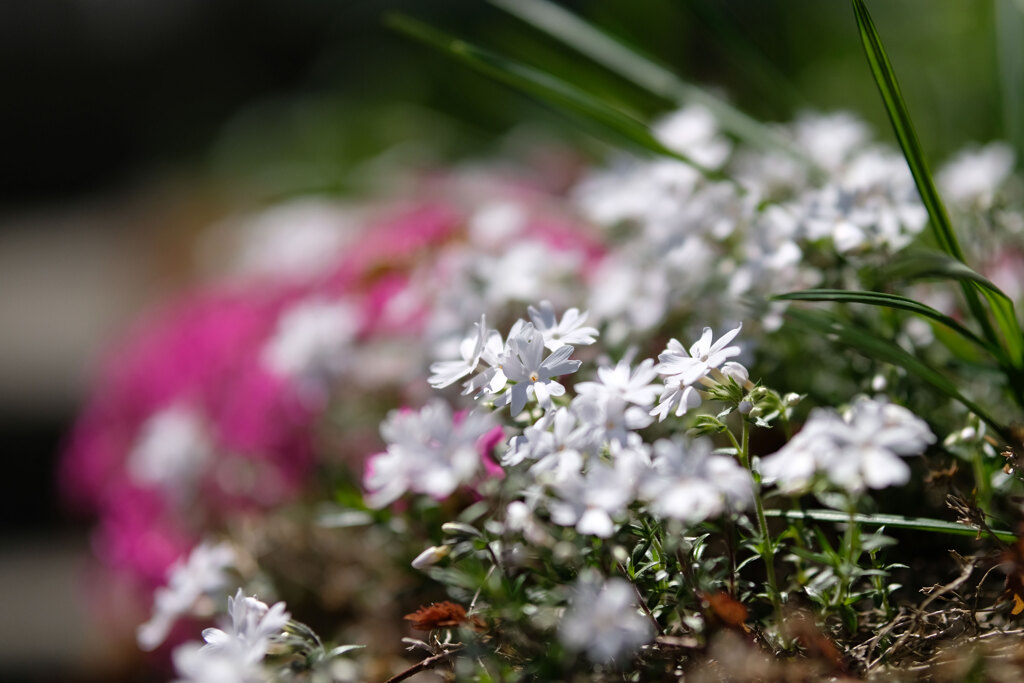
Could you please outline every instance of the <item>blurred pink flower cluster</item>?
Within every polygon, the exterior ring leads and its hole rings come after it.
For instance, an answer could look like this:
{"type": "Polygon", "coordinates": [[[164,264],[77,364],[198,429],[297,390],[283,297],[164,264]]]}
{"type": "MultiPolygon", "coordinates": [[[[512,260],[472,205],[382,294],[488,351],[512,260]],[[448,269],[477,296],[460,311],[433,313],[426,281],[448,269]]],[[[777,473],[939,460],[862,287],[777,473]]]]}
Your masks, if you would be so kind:
{"type": "MultiPolygon", "coordinates": [[[[65,498],[76,508],[99,519],[93,545],[104,564],[150,589],[164,580],[167,568],[205,535],[240,515],[254,515],[300,498],[314,486],[315,467],[348,461],[356,471],[378,443],[345,444],[318,438],[318,426],[328,412],[347,402],[372,403],[373,394],[388,391],[410,405],[422,403],[429,392],[425,370],[439,348],[456,341],[484,306],[490,311],[528,299],[539,285],[550,291],[550,282],[530,283],[529,278],[559,277],[566,299],[579,290],[603,252],[597,240],[554,197],[525,181],[478,174],[437,174],[421,182],[420,189],[402,203],[360,210],[357,221],[339,216],[329,259],[320,250],[306,268],[252,270],[245,276],[222,277],[148,313],[110,350],[96,375],[92,395],[75,426],[62,463],[61,484],[65,498]]],[[[289,224],[287,211],[279,214],[278,235],[300,234],[302,226],[289,224]]]]}

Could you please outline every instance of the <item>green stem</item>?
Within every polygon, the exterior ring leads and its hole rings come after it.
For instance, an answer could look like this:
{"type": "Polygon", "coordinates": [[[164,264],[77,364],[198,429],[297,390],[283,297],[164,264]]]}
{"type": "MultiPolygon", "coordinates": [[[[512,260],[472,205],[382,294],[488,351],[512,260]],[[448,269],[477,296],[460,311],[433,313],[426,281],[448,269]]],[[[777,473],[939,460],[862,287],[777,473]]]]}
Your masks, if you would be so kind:
{"type": "Polygon", "coordinates": [[[742,465],[751,473],[754,489],[754,500],[757,519],[761,536],[760,551],[761,556],[765,563],[766,569],[769,596],[778,620],[781,624],[782,614],[781,601],[776,579],[774,563],[774,547],[769,532],[760,492],[760,479],[752,469],[749,451],[749,424],[744,418],[742,422],[741,443],[738,449],[738,454],[742,465]]]}

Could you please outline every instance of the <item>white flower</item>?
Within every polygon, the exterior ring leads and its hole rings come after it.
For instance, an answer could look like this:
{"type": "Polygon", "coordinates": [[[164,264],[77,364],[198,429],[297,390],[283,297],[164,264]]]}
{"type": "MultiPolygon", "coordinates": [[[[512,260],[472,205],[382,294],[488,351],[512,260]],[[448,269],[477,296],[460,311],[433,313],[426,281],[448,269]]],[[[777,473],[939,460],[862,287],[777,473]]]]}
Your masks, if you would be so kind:
{"type": "Polygon", "coordinates": [[[698,390],[692,386],[684,386],[677,384],[666,384],[660,397],[658,405],[650,411],[650,415],[657,417],[660,423],[673,411],[676,417],[680,417],[690,411],[702,405],[702,398],[698,390]]]}
{"type": "Polygon", "coordinates": [[[690,386],[709,373],[711,369],[718,368],[729,358],[741,354],[740,346],[727,346],[741,330],[742,324],[720,336],[718,341],[712,343],[713,335],[711,327],[705,327],[701,338],[691,346],[688,353],[676,339],[670,340],[666,350],[659,355],[658,373],[666,376],[666,384],[675,383],[685,386],[690,386]]]}
{"type": "Polygon", "coordinates": [[[489,334],[486,324],[486,315],[481,315],[480,321],[474,324],[475,332],[463,339],[459,346],[461,359],[452,361],[440,361],[433,363],[430,367],[432,374],[428,381],[431,386],[435,388],[447,387],[459,379],[473,372],[478,364],[483,353],[489,334]]]}
{"type": "Polygon", "coordinates": [[[577,394],[581,396],[593,395],[605,398],[613,397],[643,407],[650,407],[661,388],[652,382],[658,375],[653,359],[645,359],[634,370],[627,359],[622,359],[613,367],[599,367],[597,371],[597,381],[581,382],[576,385],[577,394]]]}
{"type": "Polygon", "coordinates": [[[185,405],[175,404],[150,416],[142,426],[135,444],[128,457],[128,471],[134,480],[143,484],[159,486],[178,498],[182,498],[191,492],[213,454],[213,445],[205,422],[197,411],[185,405]]]}
{"type": "Polygon", "coordinates": [[[639,486],[640,498],[647,501],[650,512],[657,517],[677,519],[691,524],[732,511],[743,509],[753,501],[753,483],[750,474],[731,457],[712,454],[710,440],[700,439],[690,442],[678,438],[671,440],[661,439],[654,444],[653,464],[639,486]]]}
{"type": "Polygon", "coordinates": [[[248,664],[257,664],[263,660],[273,639],[281,633],[290,619],[290,614],[286,610],[285,602],[278,602],[271,607],[254,597],[248,597],[244,595],[240,587],[234,596],[228,598],[228,615],[231,623],[223,624],[224,629],[208,628],[203,631],[203,638],[207,643],[201,651],[226,655],[248,664]]]}
{"type": "Polygon", "coordinates": [[[141,649],[148,651],[153,650],[165,640],[171,628],[179,617],[191,613],[199,597],[213,594],[223,589],[228,581],[227,570],[238,563],[234,549],[227,543],[213,544],[205,541],[194,548],[186,561],[179,560],[169,569],[167,586],[158,588],[154,595],[154,608],[152,618],[137,629],[137,640],[141,649]]]}
{"type": "Polygon", "coordinates": [[[307,385],[318,386],[337,376],[349,355],[348,350],[359,329],[359,317],[354,308],[347,303],[314,298],[292,306],[279,319],[274,333],[263,349],[262,359],[268,369],[276,375],[307,385]]]}
{"type": "Polygon", "coordinates": [[[270,677],[259,664],[245,661],[224,652],[211,652],[196,642],[188,642],[176,648],[172,655],[175,670],[179,678],[173,679],[173,683],[269,683],[270,677]]]}
{"type": "Polygon", "coordinates": [[[438,499],[448,498],[461,484],[470,482],[478,473],[481,463],[481,456],[476,442],[496,425],[490,414],[474,412],[455,419],[445,401],[434,400],[418,411],[392,411],[381,426],[381,434],[388,446],[386,452],[376,454],[368,460],[364,480],[368,493],[365,500],[372,507],[384,507],[408,491],[429,495],[438,499]]]}
{"type": "Polygon", "coordinates": [[[502,367],[506,377],[514,383],[494,402],[499,407],[511,403],[511,414],[515,416],[521,413],[532,394],[541,406],[547,408],[552,405],[551,397],[565,395],[565,387],[552,378],[575,372],[581,366],[581,361],[568,359],[574,350],[572,346],[561,346],[545,358],[543,338],[529,322],[522,327],[519,334],[509,341],[510,354],[502,367]]]}
{"type": "Polygon", "coordinates": [[[1013,170],[1015,159],[1012,147],[1005,143],[995,142],[980,148],[967,149],[959,153],[936,174],[936,181],[942,190],[943,196],[956,203],[975,206],[984,210],[991,206],[995,194],[1013,170]]]}
{"type": "Polygon", "coordinates": [[[866,488],[880,488],[907,483],[911,471],[901,457],[921,453],[935,438],[927,424],[905,408],[879,400],[863,398],[855,402],[842,417],[833,411],[819,409],[812,411],[803,429],[781,449],[761,461],[760,467],[765,483],[776,482],[782,491],[795,492],[808,488],[816,474],[821,473],[832,483],[851,493],[860,493],[866,488]]]}
{"type": "Polygon", "coordinates": [[[691,105],[663,117],[652,126],[655,137],[668,148],[685,155],[705,167],[720,168],[731,152],[731,145],[728,139],[720,134],[714,115],[705,107],[698,105],[691,105]]]}
{"type": "Polygon", "coordinates": [[[543,336],[544,344],[549,350],[554,351],[567,344],[586,345],[593,344],[599,332],[594,328],[582,326],[588,316],[587,312],[580,313],[577,308],[569,308],[564,314],[561,321],[557,320],[553,306],[549,300],[543,300],[539,305],[539,309],[532,306],[528,306],[528,312],[534,326],[543,336]]]}
{"type": "Polygon", "coordinates": [[[630,654],[653,638],[653,630],[647,619],[638,610],[634,589],[626,580],[616,577],[602,582],[599,576],[590,573],[582,575],[575,585],[570,605],[559,627],[559,637],[563,644],[571,650],[583,650],[592,661],[604,663],[630,654]]]}
{"type": "Polygon", "coordinates": [[[607,538],[614,532],[613,518],[623,513],[633,498],[634,483],[631,470],[624,466],[613,467],[598,461],[592,463],[588,472],[565,478],[554,487],[557,498],[549,503],[552,522],[561,526],[574,526],[578,533],[607,538]]]}
{"type": "Polygon", "coordinates": [[[411,562],[411,566],[416,569],[422,570],[435,565],[450,554],[451,550],[451,545],[442,545],[440,546],[431,546],[423,551],[411,562]]]}
{"type": "Polygon", "coordinates": [[[502,459],[502,465],[512,467],[528,459],[536,461],[530,470],[533,475],[548,482],[560,480],[567,472],[578,473],[583,463],[584,455],[596,449],[597,444],[590,425],[579,422],[575,414],[567,408],[563,407],[544,415],[534,424],[525,428],[522,434],[511,438],[509,448],[502,459]]]}

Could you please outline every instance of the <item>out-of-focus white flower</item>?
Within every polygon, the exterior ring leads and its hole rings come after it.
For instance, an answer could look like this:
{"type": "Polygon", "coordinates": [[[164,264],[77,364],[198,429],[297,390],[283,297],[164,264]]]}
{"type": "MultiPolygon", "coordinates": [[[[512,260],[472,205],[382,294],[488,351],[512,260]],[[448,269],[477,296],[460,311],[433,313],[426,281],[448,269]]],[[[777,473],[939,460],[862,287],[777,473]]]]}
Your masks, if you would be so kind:
{"type": "Polygon", "coordinates": [[[600,366],[597,371],[597,381],[579,382],[575,388],[579,396],[595,395],[604,398],[615,398],[642,407],[650,407],[660,390],[659,385],[652,383],[658,373],[653,359],[646,359],[633,369],[628,359],[622,359],[613,367],[600,366]]]}
{"type": "Polygon", "coordinates": [[[647,502],[649,511],[657,517],[677,519],[691,524],[732,511],[744,509],[753,501],[753,482],[750,474],[731,457],[713,454],[711,443],[706,438],[689,442],[678,438],[671,440],[661,439],[655,443],[652,466],[639,485],[640,497],[647,502]]]}
{"type": "Polygon", "coordinates": [[[697,105],[691,105],[663,117],[654,123],[653,130],[655,137],[669,149],[685,155],[694,161],[708,168],[719,168],[724,164],[731,151],[731,144],[727,138],[720,134],[717,122],[713,114],[707,108],[697,105]]]}
{"type": "Polygon", "coordinates": [[[542,300],[537,308],[528,306],[528,312],[535,329],[539,331],[543,337],[544,344],[549,350],[554,351],[565,345],[592,345],[596,339],[598,332],[597,328],[583,326],[588,316],[587,311],[581,312],[576,308],[570,308],[566,310],[561,320],[557,319],[553,306],[549,300],[542,300]]]}
{"type": "Polygon", "coordinates": [[[524,429],[523,433],[512,438],[508,449],[502,459],[502,465],[510,468],[528,459],[536,462],[531,468],[532,474],[548,483],[559,480],[566,472],[578,472],[583,463],[584,455],[596,450],[599,444],[590,425],[579,421],[577,417],[570,409],[562,407],[541,417],[538,421],[524,429]],[[553,481],[548,475],[554,476],[553,481]]]}
{"type": "Polygon", "coordinates": [[[372,507],[384,507],[409,491],[425,494],[441,500],[449,496],[461,485],[470,482],[481,469],[481,457],[477,444],[478,440],[495,426],[492,416],[486,413],[472,412],[458,419],[454,418],[448,405],[443,400],[433,400],[418,411],[392,411],[381,426],[381,434],[388,446],[386,451],[372,456],[367,462],[364,483],[368,491],[366,501],[372,507]]]}
{"type": "Polygon", "coordinates": [[[944,197],[953,202],[982,209],[991,207],[995,194],[1012,172],[1016,158],[1011,146],[1001,142],[994,142],[985,146],[963,150],[940,169],[936,176],[936,181],[942,191],[944,197]]]}
{"type": "Polygon", "coordinates": [[[238,588],[235,596],[228,598],[228,615],[231,622],[223,624],[224,628],[208,628],[203,631],[203,637],[206,643],[201,652],[211,653],[232,657],[243,663],[256,664],[263,660],[274,637],[280,635],[290,619],[290,615],[286,610],[285,602],[277,602],[271,607],[254,597],[244,596],[242,589],[238,588]]]}
{"type": "Polygon", "coordinates": [[[838,173],[846,163],[870,141],[871,133],[867,124],[852,114],[845,112],[839,112],[828,114],[805,112],[798,116],[792,125],[792,133],[798,145],[822,168],[832,173],[838,173]]]}
{"type": "Polygon", "coordinates": [[[574,587],[570,605],[559,626],[559,637],[564,645],[573,650],[584,651],[592,661],[604,663],[634,653],[640,646],[649,642],[654,635],[650,623],[639,611],[634,590],[626,580],[616,577],[603,582],[597,574],[587,573],[580,577],[574,587]]]}
{"type": "Polygon", "coordinates": [[[128,457],[128,473],[139,483],[158,486],[179,499],[195,489],[195,483],[212,457],[214,448],[205,422],[197,411],[187,405],[175,404],[153,415],[143,424],[135,444],[128,457]]]}
{"type": "Polygon", "coordinates": [[[411,566],[416,569],[422,570],[435,565],[450,554],[451,550],[451,545],[442,545],[440,546],[431,546],[423,551],[411,562],[411,566]]]}
{"type": "Polygon", "coordinates": [[[481,315],[480,321],[474,324],[474,332],[463,339],[459,346],[461,360],[439,361],[431,364],[430,369],[432,374],[428,381],[433,388],[443,388],[450,385],[459,379],[472,373],[476,368],[484,351],[485,345],[489,335],[498,333],[486,329],[486,315],[481,315]]]}
{"type": "Polygon", "coordinates": [[[574,373],[581,366],[581,361],[568,359],[575,348],[566,345],[561,346],[545,358],[544,337],[530,324],[523,325],[518,335],[508,340],[510,352],[503,365],[504,374],[513,384],[494,401],[497,407],[511,404],[511,414],[515,416],[522,412],[531,395],[535,397],[539,405],[546,408],[552,406],[551,397],[565,395],[565,387],[553,378],[574,373]]]}
{"type": "Polygon", "coordinates": [[[920,453],[936,439],[925,422],[903,407],[880,400],[860,398],[841,416],[833,411],[820,409],[812,411],[803,429],[780,450],[762,460],[760,466],[765,483],[775,483],[785,492],[797,492],[809,486],[816,474],[821,473],[833,484],[855,495],[867,488],[880,488],[907,483],[911,471],[901,457],[920,453]]]}
{"type": "Polygon", "coordinates": [[[345,302],[320,299],[311,299],[300,303],[287,310],[278,321],[276,330],[263,349],[263,362],[272,373],[309,386],[319,386],[335,377],[344,367],[349,355],[347,350],[359,331],[360,319],[355,309],[345,302]]]}
{"type": "Polygon", "coordinates": [[[634,482],[631,470],[621,466],[613,467],[599,461],[593,461],[586,473],[565,478],[554,487],[556,496],[549,504],[552,522],[561,526],[574,526],[578,533],[606,538],[612,535],[615,527],[613,518],[622,514],[634,496],[634,482]]]}
{"type": "Polygon", "coordinates": [[[224,652],[209,652],[197,642],[188,642],[175,648],[172,657],[177,676],[172,683],[269,683],[271,678],[258,663],[247,662],[224,652]]]}
{"type": "Polygon", "coordinates": [[[168,574],[168,585],[155,590],[153,614],[150,620],[140,626],[137,631],[137,640],[140,647],[147,651],[153,650],[163,642],[179,617],[191,613],[200,597],[214,594],[222,590],[228,582],[227,570],[237,565],[237,558],[234,548],[226,543],[215,544],[204,542],[196,546],[185,561],[180,560],[171,567],[168,574]]]}

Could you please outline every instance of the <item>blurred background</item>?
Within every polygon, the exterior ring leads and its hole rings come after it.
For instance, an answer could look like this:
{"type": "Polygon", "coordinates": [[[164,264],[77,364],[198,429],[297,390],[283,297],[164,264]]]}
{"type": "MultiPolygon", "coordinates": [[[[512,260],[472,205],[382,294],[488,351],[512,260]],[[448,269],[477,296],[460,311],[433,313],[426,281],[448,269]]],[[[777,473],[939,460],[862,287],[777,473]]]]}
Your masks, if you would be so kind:
{"type": "MultiPolygon", "coordinates": [[[[599,156],[606,149],[565,117],[385,28],[382,17],[397,11],[549,71],[644,118],[672,108],[487,3],[474,0],[149,0],[10,0],[0,4],[0,151],[0,435],[6,468],[0,486],[0,677],[9,680],[132,679],[116,647],[88,625],[84,577],[89,554],[89,519],[76,518],[60,503],[53,482],[61,445],[87,392],[97,355],[147,306],[217,274],[218,264],[196,254],[211,226],[284,199],[307,195],[360,197],[388,191],[388,179],[397,170],[521,152],[520,140],[548,139],[599,156]]],[[[884,140],[892,138],[861,48],[849,3],[841,0],[599,0],[560,3],[668,65],[677,74],[718,92],[761,120],[783,121],[802,109],[855,111],[872,123],[884,140]]],[[[870,4],[925,145],[935,163],[967,143],[1014,137],[1017,118],[1001,84],[1015,79],[998,65],[1011,63],[1024,31],[1012,0],[965,3],[958,0],[900,0],[870,4]]]]}

